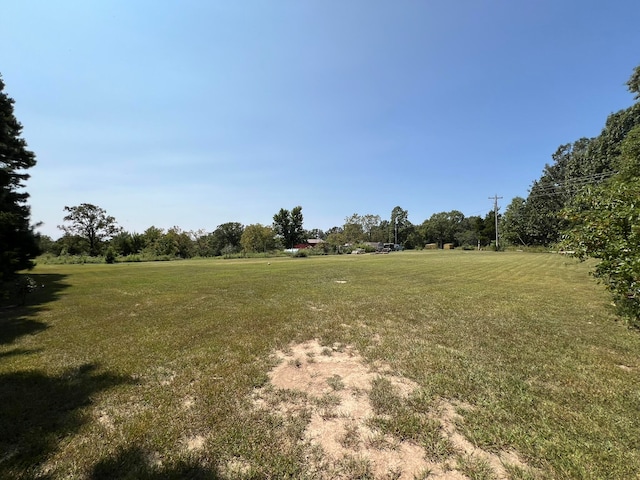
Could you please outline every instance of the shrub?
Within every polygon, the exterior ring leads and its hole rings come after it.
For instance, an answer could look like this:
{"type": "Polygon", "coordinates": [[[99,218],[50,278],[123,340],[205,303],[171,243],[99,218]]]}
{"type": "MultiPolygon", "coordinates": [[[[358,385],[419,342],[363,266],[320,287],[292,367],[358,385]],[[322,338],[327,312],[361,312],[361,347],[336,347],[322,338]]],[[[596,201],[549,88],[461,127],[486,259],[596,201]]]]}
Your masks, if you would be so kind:
{"type": "Polygon", "coordinates": [[[105,261],[107,264],[111,264],[115,263],[116,259],[116,255],[114,249],[111,247],[109,247],[106,252],[105,257],[105,261]]]}

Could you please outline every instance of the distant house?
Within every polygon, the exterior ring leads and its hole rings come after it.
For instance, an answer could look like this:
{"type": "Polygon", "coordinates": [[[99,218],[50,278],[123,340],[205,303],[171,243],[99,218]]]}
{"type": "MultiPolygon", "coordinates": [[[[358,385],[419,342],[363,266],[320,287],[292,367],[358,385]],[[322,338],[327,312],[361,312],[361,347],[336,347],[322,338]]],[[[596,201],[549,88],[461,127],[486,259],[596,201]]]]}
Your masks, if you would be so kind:
{"type": "Polygon", "coordinates": [[[317,239],[313,238],[315,239],[308,239],[303,242],[304,243],[297,244],[293,247],[296,249],[305,249],[312,248],[320,246],[325,243],[325,241],[321,239],[317,239]]]}

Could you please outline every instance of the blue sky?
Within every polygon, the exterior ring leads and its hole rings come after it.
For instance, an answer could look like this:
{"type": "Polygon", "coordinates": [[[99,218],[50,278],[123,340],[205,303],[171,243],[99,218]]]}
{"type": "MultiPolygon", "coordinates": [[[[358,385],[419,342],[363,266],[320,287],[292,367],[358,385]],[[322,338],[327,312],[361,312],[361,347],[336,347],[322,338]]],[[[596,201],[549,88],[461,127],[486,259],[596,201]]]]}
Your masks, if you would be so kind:
{"type": "Polygon", "coordinates": [[[599,134],[608,115],[634,103],[625,83],[640,60],[640,3],[636,0],[489,0],[309,1],[103,0],[23,0],[4,3],[0,20],[0,71],[24,129],[22,134],[39,160],[27,184],[34,222],[44,222],[38,230],[57,239],[65,207],[91,202],[105,209],[128,231],[142,232],[148,227],[214,230],[217,225],[231,221],[268,224],[279,209],[302,205],[306,228],[329,229],[354,213],[380,215],[384,220],[396,205],[409,211],[409,220],[418,225],[434,213],[456,209],[467,215],[484,215],[494,206],[489,197],[498,193],[503,210],[514,196],[524,196],[559,145],[599,134]]]}

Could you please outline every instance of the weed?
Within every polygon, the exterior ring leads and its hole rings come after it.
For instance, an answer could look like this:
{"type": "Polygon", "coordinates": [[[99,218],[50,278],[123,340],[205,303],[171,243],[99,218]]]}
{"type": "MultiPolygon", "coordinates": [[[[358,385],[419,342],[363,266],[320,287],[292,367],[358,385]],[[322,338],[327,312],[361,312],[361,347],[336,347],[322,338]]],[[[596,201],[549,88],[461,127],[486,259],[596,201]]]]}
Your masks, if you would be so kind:
{"type": "Polygon", "coordinates": [[[413,480],[426,480],[433,474],[433,470],[429,469],[425,469],[415,475],[413,480]]]}
{"type": "Polygon", "coordinates": [[[331,393],[326,393],[320,397],[316,398],[314,402],[318,408],[320,412],[320,416],[325,420],[338,417],[336,407],[340,405],[341,401],[339,397],[331,393]]]}
{"type": "Polygon", "coordinates": [[[346,455],[338,461],[338,469],[342,476],[339,478],[347,478],[351,480],[375,480],[375,476],[369,459],[361,457],[349,455],[346,455]]]}
{"type": "Polygon", "coordinates": [[[369,420],[371,426],[378,429],[382,432],[392,435],[402,441],[409,440],[419,442],[423,434],[426,424],[426,420],[409,410],[404,409],[397,412],[397,414],[390,416],[378,416],[374,417],[369,420]]]}
{"type": "Polygon", "coordinates": [[[390,415],[397,411],[402,406],[402,399],[396,394],[395,389],[389,379],[379,376],[374,379],[369,394],[369,399],[374,412],[379,415],[390,415]]]}
{"type": "Polygon", "coordinates": [[[339,442],[343,447],[348,449],[357,450],[361,442],[361,437],[358,425],[354,422],[348,422],[345,426],[345,430],[343,435],[339,438],[339,442]]]}
{"type": "Polygon", "coordinates": [[[328,378],[327,379],[327,384],[331,387],[333,391],[337,391],[342,390],[346,387],[343,381],[341,376],[336,374],[328,378]]]}
{"type": "Polygon", "coordinates": [[[506,463],[504,466],[505,470],[508,474],[510,480],[536,480],[536,476],[531,470],[523,468],[519,466],[506,463]]]}
{"type": "Polygon", "coordinates": [[[398,440],[385,434],[381,432],[375,432],[367,437],[366,442],[367,447],[379,450],[397,450],[399,445],[398,440]]]}
{"type": "Polygon", "coordinates": [[[457,469],[459,470],[472,480],[496,480],[497,477],[489,464],[485,459],[470,455],[460,455],[457,459],[457,469]]]}
{"type": "Polygon", "coordinates": [[[429,423],[430,428],[426,428],[422,431],[420,444],[424,448],[427,458],[436,461],[442,462],[449,458],[456,453],[456,449],[449,438],[442,435],[440,426],[437,422],[433,421],[429,423]]]}

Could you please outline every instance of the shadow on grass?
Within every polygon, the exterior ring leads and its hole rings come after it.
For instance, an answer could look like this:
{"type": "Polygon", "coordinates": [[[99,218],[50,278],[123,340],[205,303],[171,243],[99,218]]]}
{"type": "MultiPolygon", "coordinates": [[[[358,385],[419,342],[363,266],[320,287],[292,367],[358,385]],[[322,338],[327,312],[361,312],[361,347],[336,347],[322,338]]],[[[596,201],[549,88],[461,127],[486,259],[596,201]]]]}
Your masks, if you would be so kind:
{"type": "MultiPolygon", "coordinates": [[[[92,399],[99,393],[132,381],[130,377],[115,375],[100,369],[98,365],[90,363],[70,368],[58,375],[50,375],[40,370],[13,371],[0,374],[0,478],[25,479],[38,478],[47,480],[53,475],[46,471],[46,462],[68,438],[77,433],[82,426],[91,420],[87,409],[92,403],[92,399]]],[[[32,278],[36,287],[22,299],[15,296],[0,307],[0,361],[13,357],[41,352],[38,348],[30,349],[16,346],[12,349],[11,344],[23,336],[38,334],[50,327],[38,318],[38,314],[47,309],[47,305],[57,300],[67,286],[64,275],[54,274],[28,274],[22,276],[32,278]]],[[[148,463],[148,457],[141,449],[133,448],[99,462],[94,468],[90,478],[173,479],[215,480],[220,478],[219,473],[204,468],[196,462],[184,462],[172,466],[156,467],[148,463]]]]}
{"type": "Polygon", "coordinates": [[[76,432],[86,420],[82,408],[91,404],[91,397],[99,392],[131,380],[107,373],[98,373],[97,365],[87,364],[80,367],[70,369],[57,376],[50,376],[38,371],[11,372],[0,375],[0,478],[30,478],[37,477],[47,478],[38,469],[47,456],[53,453],[63,438],[76,432]]]}
{"type": "MultiPolygon", "coordinates": [[[[48,328],[46,324],[33,318],[36,314],[44,309],[46,304],[55,301],[67,286],[64,282],[65,275],[53,274],[29,274],[28,276],[34,281],[36,286],[32,292],[26,295],[24,305],[13,304],[6,306],[0,306],[0,346],[11,343],[21,336],[35,334],[48,328]]],[[[30,351],[21,351],[26,354],[30,351]]]]}
{"type": "Polygon", "coordinates": [[[120,452],[117,456],[106,459],[96,464],[90,477],[91,480],[103,480],[119,478],[146,480],[180,480],[184,479],[197,480],[218,480],[222,478],[217,470],[211,470],[203,467],[195,461],[183,462],[170,466],[150,466],[149,457],[141,448],[135,447],[120,452]]]}

